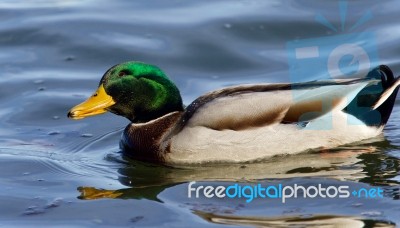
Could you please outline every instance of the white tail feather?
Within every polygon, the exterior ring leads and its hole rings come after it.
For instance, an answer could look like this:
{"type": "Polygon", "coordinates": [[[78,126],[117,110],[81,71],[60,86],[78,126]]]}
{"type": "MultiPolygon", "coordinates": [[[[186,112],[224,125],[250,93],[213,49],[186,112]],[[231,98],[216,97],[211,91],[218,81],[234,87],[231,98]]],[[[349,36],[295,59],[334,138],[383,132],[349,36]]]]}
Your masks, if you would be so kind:
{"type": "Polygon", "coordinates": [[[375,104],[373,107],[374,110],[383,104],[390,96],[400,84],[400,78],[398,78],[393,85],[389,88],[382,94],[380,98],[375,104]]]}

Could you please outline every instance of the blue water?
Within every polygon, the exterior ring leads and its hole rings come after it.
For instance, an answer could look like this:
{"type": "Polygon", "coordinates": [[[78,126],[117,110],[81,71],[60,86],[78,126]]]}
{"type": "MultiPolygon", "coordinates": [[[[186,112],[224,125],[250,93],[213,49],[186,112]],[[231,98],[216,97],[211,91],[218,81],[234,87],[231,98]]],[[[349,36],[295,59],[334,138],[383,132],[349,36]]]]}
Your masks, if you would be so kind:
{"type": "MultiPolygon", "coordinates": [[[[101,225],[106,226],[187,227],[218,226],[293,226],[297,227],[330,225],[357,226],[394,226],[399,223],[400,164],[400,107],[398,101],[382,137],[359,145],[350,145],[329,151],[274,158],[263,163],[177,168],[166,167],[124,159],[119,152],[118,143],[121,132],[128,120],[109,114],[72,122],[66,115],[69,109],[89,96],[95,89],[101,76],[110,67],[123,61],[136,60],[155,64],[164,70],[179,87],[186,105],[205,92],[225,86],[247,83],[309,81],[324,75],[325,69],[313,74],[293,74],[287,42],[302,42],[306,39],[314,39],[316,46],[322,46],[321,53],[327,52],[319,42],[328,37],[332,48],[346,41],[336,36],[352,34],[350,39],[377,55],[370,62],[389,65],[396,74],[400,73],[398,1],[349,1],[345,12],[336,1],[297,0],[279,1],[250,0],[246,1],[175,1],[35,0],[4,0],[0,5],[0,226],[51,226],[60,225],[89,226],[101,225]],[[191,180],[203,185],[260,184],[347,185],[352,189],[379,187],[384,190],[384,197],[375,199],[354,198],[342,199],[293,199],[284,204],[276,199],[258,199],[246,204],[245,199],[187,198],[187,187],[191,180]],[[320,23],[322,15],[336,30],[320,23]],[[372,33],[374,39],[363,38],[362,33],[372,33]]],[[[309,63],[298,63],[305,72],[321,69],[309,63]]]]}

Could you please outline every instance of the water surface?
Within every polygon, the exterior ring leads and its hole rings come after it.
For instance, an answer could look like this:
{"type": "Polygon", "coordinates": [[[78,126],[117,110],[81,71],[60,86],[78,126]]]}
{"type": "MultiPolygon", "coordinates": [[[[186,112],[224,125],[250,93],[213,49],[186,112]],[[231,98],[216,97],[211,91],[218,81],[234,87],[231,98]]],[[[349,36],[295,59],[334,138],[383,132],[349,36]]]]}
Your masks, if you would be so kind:
{"type": "MultiPolygon", "coordinates": [[[[225,86],[243,83],[278,82],[291,81],[285,43],[290,41],[336,35],[333,31],[313,20],[317,14],[324,15],[331,23],[339,28],[341,23],[337,1],[263,1],[259,0],[239,1],[127,1],[62,0],[6,1],[0,3],[0,140],[0,225],[50,226],[68,224],[79,226],[116,225],[171,227],[169,226],[305,226],[331,224],[350,226],[394,226],[399,223],[400,145],[400,106],[397,102],[390,120],[381,138],[320,153],[310,153],[287,157],[279,157],[257,164],[224,165],[197,167],[171,168],[128,160],[122,157],[117,146],[120,135],[128,120],[109,114],[78,121],[67,120],[66,111],[92,94],[102,74],[111,66],[122,61],[137,60],[159,65],[177,83],[186,105],[205,92],[225,86]],[[325,185],[348,185],[354,188],[380,187],[384,189],[384,197],[380,199],[294,199],[285,204],[275,200],[256,200],[248,204],[242,199],[228,200],[187,197],[187,186],[190,181],[216,186],[238,183],[325,185]]],[[[371,32],[375,34],[380,63],[387,64],[396,72],[400,72],[398,1],[360,1],[349,1],[345,26],[353,25],[369,10],[373,18],[357,28],[356,32],[371,32]]],[[[304,74],[304,81],[312,79],[304,74]]]]}

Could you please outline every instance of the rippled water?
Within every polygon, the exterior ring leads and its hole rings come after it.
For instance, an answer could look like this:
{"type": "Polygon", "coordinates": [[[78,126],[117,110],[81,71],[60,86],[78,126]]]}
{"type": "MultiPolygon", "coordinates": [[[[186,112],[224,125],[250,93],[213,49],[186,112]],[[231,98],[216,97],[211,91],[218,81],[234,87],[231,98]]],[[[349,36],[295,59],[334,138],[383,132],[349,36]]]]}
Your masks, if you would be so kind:
{"type": "MultiPolygon", "coordinates": [[[[149,1],[39,0],[30,1],[6,0],[0,3],[0,139],[0,225],[59,225],[68,224],[80,226],[97,225],[166,226],[186,225],[197,226],[247,225],[254,226],[301,226],[341,225],[394,226],[400,223],[399,214],[400,108],[398,101],[383,137],[358,145],[348,146],[329,151],[274,158],[264,163],[202,167],[170,168],[124,159],[119,153],[118,142],[122,130],[129,121],[109,114],[73,122],[66,117],[67,111],[92,93],[105,70],[117,63],[130,60],[139,60],[157,65],[166,71],[179,87],[186,104],[206,91],[233,84],[290,81],[286,47],[288,41],[336,35],[336,33],[314,21],[316,14],[323,14],[335,27],[341,25],[337,1],[263,1],[259,0],[237,1],[149,1]],[[242,183],[272,183],[314,185],[348,185],[355,188],[378,186],[384,189],[384,199],[294,199],[285,204],[274,200],[256,200],[247,204],[243,199],[227,200],[201,198],[192,200],[187,197],[187,185],[191,180],[215,186],[242,183]]],[[[369,10],[373,18],[357,28],[357,32],[375,32],[380,63],[389,65],[398,74],[400,70],[399,21],[397,1],[360,1],[349,1],[345,26],[352,26],[369,10]]]]}

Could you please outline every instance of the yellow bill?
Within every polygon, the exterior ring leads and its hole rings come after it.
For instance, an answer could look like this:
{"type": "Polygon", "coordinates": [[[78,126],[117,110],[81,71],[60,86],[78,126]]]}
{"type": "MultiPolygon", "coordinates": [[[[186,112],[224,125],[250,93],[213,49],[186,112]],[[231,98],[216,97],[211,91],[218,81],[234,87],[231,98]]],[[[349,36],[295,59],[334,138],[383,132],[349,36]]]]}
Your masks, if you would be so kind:
{"type": "Polygon", "coordinates": [[[104,88],[103,84],[101,84],[98,89],[92,96],[82,103],[72,108],[68,114],[68,117],[74,119],[81,119],[90,116],[98,115],[107,112],[107,108],[115,104],[115,102],[112,97],[107,94],[104,88]]]}

